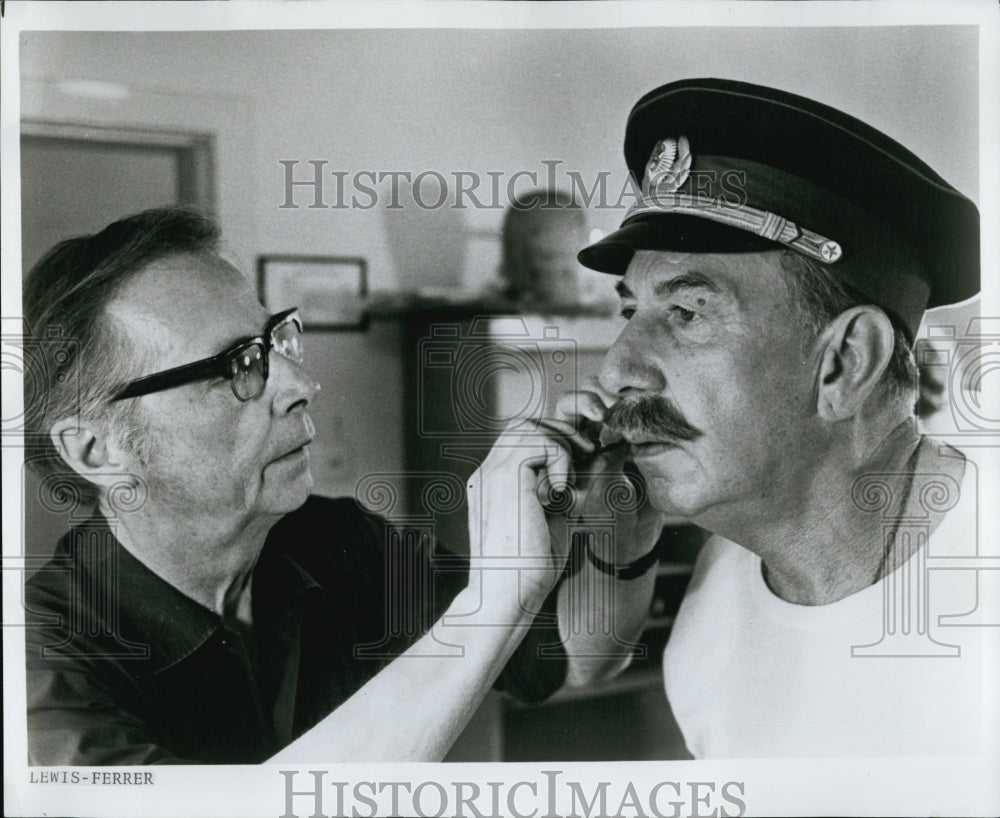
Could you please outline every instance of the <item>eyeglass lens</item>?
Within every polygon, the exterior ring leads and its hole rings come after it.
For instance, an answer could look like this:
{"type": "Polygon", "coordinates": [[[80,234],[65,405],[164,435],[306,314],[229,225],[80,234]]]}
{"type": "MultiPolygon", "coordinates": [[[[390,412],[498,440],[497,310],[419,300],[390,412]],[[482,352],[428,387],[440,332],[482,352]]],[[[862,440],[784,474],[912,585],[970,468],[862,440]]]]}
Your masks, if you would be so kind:
{"type": "Polygon", "coordinates": [[[262,393],[266,382],[266,372],[265,353],[263,347],[260,343],[252,343],[237,352],[230,360],[231,385],[234,392],[240,400],[245,401],[252,399],[262,393]]]}
{"type": "Polygon", "coordinates": [[[303,348],[301,334],[301,328],[295,316],[290,316],[271,331],[271,347],[284,357],[296,363],[301,363],[303,359],[303,348]]]}
{"type": "MultiPolygon", "coordinates": [[[[268,373],[268,353],[260,343],[254,342],[237,351],[230,360],[231,383],[234,394],[243,402],[258,397],[265,389],[268,373]]],[[[303,359],[303,351],[300,326],[295,316],[290,316],[271,330],[269,348],[274,350],[284,357],[296,363],[301,363],[303,359]]]]}

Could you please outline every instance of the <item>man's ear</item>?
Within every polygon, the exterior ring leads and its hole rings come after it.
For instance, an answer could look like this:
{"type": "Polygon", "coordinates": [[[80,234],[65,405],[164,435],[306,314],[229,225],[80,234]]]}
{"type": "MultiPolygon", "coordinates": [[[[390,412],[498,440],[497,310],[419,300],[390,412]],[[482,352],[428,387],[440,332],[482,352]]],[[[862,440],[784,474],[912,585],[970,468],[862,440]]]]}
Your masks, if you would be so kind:
{"type": "Polygon", "coordinates": [[[127,471],[126,465],[122,462],[122,453],[110,438],[105,430],[74,415],[58,420],[50,430],[50,437],[58,453],[71,468],[90,482],[100,486],[106,486],[121,482],[123,473],[127,471]]]}
{"type": "Polygon", "coordinates": [[[894,333],[890,320],[882,310],[876,307],[866,305],[851,308],[838,315],[821,334],[821,354],[817,383],[817,411],[823,419],[833,421],[843,420],[856,415],[877,386],[892,356],[894,341],[894,333]]]}

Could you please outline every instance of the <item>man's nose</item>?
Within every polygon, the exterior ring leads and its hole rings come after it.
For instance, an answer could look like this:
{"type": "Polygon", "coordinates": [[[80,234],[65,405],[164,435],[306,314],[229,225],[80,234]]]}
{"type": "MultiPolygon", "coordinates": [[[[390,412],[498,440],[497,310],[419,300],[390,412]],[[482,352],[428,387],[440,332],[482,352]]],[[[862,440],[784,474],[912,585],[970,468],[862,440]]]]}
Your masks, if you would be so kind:
{"type": "Polygon", "coordinates": [[[311,377],[303,365],[288,359],[277,353],[270,357],[270,367],[269,380],[274,387],[273,410],[277,415],[285,414],[300,406],[304,408],[314,399],[321,389],[320,384],[311,377]]]}
{"type": "Polygon", "coordinates": [[[657,361],[655,346],[657,342],[656,335],[633,318],[626,326],[604,356],[598,379],[602,388],[608,392],[622,397],[632,392],[660,392],[666,387],[666,379],[657,361]]]}

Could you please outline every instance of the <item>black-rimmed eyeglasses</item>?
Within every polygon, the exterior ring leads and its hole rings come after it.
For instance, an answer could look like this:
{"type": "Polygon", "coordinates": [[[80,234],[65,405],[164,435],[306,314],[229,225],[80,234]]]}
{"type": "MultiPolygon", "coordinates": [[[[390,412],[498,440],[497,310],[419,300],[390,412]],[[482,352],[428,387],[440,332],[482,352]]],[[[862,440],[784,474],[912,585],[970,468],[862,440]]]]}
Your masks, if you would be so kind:
{"type": "Polygon", "coordinates": [[[240,341],[215,356],[146,376],[132,381],[113,397],[113,402],[169,389],[201,379],[213,377],[223,377],[229,380],[233,392],[240,401],[250,401],[264,392],[269,372],[269,354],[272,349],[295,363],[302,363],[303,351],[301,338],[302,326],[296,307],[273,315],[268,319],[262,335],[240,341]]]}

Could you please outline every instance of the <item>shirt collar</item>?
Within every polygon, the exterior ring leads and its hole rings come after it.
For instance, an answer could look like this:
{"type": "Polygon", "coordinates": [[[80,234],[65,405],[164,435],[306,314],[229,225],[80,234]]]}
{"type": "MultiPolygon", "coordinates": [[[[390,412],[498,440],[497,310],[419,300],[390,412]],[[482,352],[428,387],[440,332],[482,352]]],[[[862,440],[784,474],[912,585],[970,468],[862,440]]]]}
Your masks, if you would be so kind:
{"type": "MultiPolygon", "coordinates": [[[[91,588],[104,585],[104,595],[80,595],[86,605],[103,608],[93,612],[117,638],[133,644],[129,647],[146,647],[153,672],[165,670],[188,657],[225,624],[219,615],[192,599],[154,572],[121,545],[103,517],[98,516],[76,527],[63,537],[60,546],[74,560],[78,577],[91,588]],[[113,626],[112,618],[116,618],[121,628],[113,626]],[[79,546],[73,550],[74,537],[79,546]]],[[[297,599],[302,592],[321,586],[304,567],[281,550],[280,546],[269,537],[254,572],[255,611],[257,594],[275,601],[297,599]]]]}

